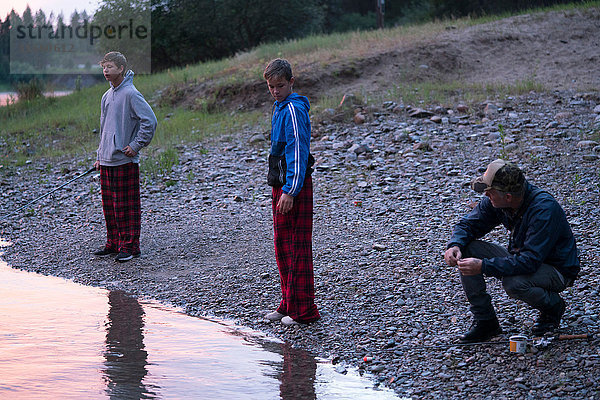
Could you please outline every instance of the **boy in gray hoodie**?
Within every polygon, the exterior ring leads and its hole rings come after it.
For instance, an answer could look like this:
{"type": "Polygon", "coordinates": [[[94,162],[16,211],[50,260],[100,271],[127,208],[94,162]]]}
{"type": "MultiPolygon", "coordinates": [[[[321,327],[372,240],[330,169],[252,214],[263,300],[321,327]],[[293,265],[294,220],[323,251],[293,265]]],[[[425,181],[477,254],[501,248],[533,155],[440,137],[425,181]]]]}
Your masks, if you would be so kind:
{"type": "Polygon", "coordinates": [[[94,165],[100,172],[103,209],[107,230],[107,240],[105,246],[93,254],[100,256],[117,254],[115,261],[124,262],[140,256],[141,210],[139,180],[139,151],[150,143],[156,130],[157,120],[151,108],[142,95],[133,84],[134,71],[126,70],[127,61],[124,55],[118,52],[108,52],[100,63],[105,77],[109,82],[111,87],[104,94],[101,101],[100,142],[97,152],[97,160],[94,165]]]}

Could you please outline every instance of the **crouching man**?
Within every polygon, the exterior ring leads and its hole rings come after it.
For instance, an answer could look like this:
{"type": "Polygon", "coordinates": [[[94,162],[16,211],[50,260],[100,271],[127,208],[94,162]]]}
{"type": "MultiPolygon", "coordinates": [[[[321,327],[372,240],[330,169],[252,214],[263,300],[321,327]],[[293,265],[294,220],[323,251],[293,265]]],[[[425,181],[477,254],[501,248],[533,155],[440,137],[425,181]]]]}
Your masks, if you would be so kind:
{"type": "Polygon", "coordinates": [[[522,171],[514,164],[496,159],[487,168],[483,176],[476,178],[472,184],[473,190],[486,195],[472,211],[462,218],[455,228],[444,255],[446,263],[450,266],[456,266],[475,321],[470,330],[459,338],[463,343],[484,341],[502,332],[490,296],[487,292],[484,276],[500,277],[504,289],[511,298],[521,300],[541,312],[532,329],[533,335],[542,335],[559,327],[566,305],[559,293],[572,284],[581,269],[575,240],[563,209],[550,194],[527,182],[522,171]],[[508,249],[486,242],[478,240],[501,223],[511,232],[508,249]]]}

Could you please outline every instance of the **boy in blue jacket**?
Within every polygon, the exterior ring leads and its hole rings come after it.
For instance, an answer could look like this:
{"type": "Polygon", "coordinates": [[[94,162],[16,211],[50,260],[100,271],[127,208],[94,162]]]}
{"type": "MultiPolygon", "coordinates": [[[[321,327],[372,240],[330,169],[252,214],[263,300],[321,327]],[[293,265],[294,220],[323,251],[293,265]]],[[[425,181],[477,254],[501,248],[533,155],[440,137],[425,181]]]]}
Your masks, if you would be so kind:
{"type": "Polygon", "coordinates": [[[94,165],[100,173],[103,210],[107,229],[107,240],[105,246],[93,254],[99,256],[117,254],[115,261],[124,262],[140,256],[141,207],[140,202],[139,167],[139,151],[150,143],[156,130],[157,120],[151,108],[142,95],[133,84],[133,70],[126,71],[127,61],[124,55],[118,52],[109,52],[104,57],[101,64],[105,78],[109,81],[110,87],[103,96],[101,102],[101,135],[99,147],[97,151],[97,160],[94,165]]]}
{"type": "Polygon", "coordinates": [[[278,308],[264,317],[273,321],[281,320],[284,325],[314,322],[320,318],[314,299],[314,281],[312,251],[312,234],[313,198],[311,173],[314,160],[310,152],[311,125],[308,114],[310,107],[308,99],[292,92],[294,80],[289,62],[282,59],[275,59],[268,64],[263,75],[267,82],[269,91],[275,100],[273,111],[271,133],[271,148],[269,159],[268,183],[272,188],[272,203],[274,226],[275,253],[281,281],[282,299],[278,308]]]}

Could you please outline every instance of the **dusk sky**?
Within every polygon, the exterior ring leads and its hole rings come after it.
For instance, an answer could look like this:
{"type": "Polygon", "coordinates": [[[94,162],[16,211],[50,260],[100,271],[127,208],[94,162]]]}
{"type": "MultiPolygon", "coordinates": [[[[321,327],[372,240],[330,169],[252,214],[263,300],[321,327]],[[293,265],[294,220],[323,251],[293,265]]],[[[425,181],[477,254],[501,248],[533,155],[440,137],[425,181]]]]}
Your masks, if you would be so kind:
{"type": "Polygon", "coordinates": [[[13,8],[20,15],[22,15],[28,3],[34,15],[40,8],[45,12],[47,16],[52,12],[54,13],[55,17],[62,12],[65,17],[69,17],[74,10],[80,12],[85,9],[88,14],[93,14],[100,0],[84,0],[80,1],[64,0],[2,0],[0,3],[0,17],[3,21],[13,8]]]}

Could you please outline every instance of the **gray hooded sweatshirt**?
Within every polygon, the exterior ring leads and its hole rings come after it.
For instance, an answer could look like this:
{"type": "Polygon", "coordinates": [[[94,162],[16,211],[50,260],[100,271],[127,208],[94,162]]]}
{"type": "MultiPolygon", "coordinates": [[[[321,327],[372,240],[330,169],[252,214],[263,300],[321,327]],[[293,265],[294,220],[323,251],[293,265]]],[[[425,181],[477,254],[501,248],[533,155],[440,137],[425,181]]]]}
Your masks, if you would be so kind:
{"type": "Polygon", "coordinates": [[[111,84],[111,88],[106,91],[102,97],[101,104],[100,131],[101,135],[99,147],[97,151],[97,160],[104,166],[118,166],[132,162],[139,163],[139,151],[149,144],[155,132],[157,124],[157,119],[151,108],[142,95],[133,84],[134,71],[128,70],[123,80],[116,88],[111,84]],[[123,151],[128,144],[137,154],[133,157],[126,156],[123,151]]]}

